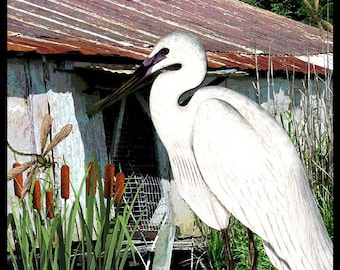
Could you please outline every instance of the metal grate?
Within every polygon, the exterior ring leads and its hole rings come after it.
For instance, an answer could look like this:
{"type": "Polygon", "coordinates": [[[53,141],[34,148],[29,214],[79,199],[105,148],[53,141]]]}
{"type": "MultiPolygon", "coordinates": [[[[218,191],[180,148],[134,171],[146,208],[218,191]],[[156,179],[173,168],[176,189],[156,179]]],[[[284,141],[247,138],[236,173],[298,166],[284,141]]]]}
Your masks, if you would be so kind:
{"type": "Polygon", "coordinates": [[[137,191],[141,184],[142,185],[135,202],[133,207],[132,216],[129,221],[128,226],[130,229],[136,224],[136,220],[141,219],[140,223],[139,221],[138,231],[145,234],[147,238],[153,238],[154,234],[158,232],[160,228],[161,223],[165,214],[167,210],[165,200],[162,196],[162,192],[160,184],[160,177],[150,176],[134,175],[129,177],[124,195],[124,197],[127,202],[131,202],[137,191]],[[149,235],[151,236],[147,237],[149,235]]]}

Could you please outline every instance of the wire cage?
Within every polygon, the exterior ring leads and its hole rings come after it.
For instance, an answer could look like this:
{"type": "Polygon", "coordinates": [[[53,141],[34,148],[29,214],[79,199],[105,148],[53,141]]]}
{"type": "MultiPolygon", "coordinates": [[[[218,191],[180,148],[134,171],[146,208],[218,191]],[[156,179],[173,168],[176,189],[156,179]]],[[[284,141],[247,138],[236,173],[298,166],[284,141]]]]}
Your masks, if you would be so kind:
{"type": "Polygon", "coordinates": [[[140,187],[139,193],[137,195],[135,203],[134,203],[131,217],[128,223],[128,229],[132,229],[140,217],[141,219],[138,225],[138,229],[135,237],[139,238],[142,233],[142,237],[148,239],[153,239],[156,235],[160,228],[163,219],[166,213],[167,209],[165,200],[162,196],[162,191],[161,187],[160,178],[155,176],[150,176],[134,175],[129,177],[124,195],[126,202],[132,201],[137,192],[139,187],[140,187]]]}

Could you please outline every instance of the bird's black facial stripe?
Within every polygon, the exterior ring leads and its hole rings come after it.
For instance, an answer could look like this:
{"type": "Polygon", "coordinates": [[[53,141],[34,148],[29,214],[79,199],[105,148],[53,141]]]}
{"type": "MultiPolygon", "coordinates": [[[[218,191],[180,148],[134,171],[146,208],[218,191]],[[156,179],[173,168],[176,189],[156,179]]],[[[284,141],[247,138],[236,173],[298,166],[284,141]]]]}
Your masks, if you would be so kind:
{"type": "Polygon", "coordinates": [[[163,70],[169,71],[170,70],[177,70],[181,69],[182,65],[180,64],[174,64],[172,65],[171,65],[167,67],[166,66],[163,70]]]}

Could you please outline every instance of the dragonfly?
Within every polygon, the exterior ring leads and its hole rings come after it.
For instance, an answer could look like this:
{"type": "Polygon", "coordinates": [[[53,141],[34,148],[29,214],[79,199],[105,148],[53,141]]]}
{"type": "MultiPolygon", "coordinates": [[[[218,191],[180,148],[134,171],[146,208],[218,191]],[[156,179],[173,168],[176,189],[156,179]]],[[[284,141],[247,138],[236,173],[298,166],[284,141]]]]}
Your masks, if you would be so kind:
{"type": "Polygon", "coordinates": [[[48,155],[51,150],[57,145],[61,142],[71,133],[72,129],[72,124],[67,124],[54,136],[49,144],[46,143],[50,132],[53,120],[50,114],[46,114],[42,122],[40,130],[40,140],[41,154],[33,153],[26,153],[20,152],[13,148],[7,140],[7,145],[10,150],[14,153],[21,156],[31,156],[36,158],[12,169],[7,172],[7,181],[10,181],[16,178],[19,174],[23,172],[29,168],[32,168],[31,172],[28,176],[22,188],[21,193],[21,198],[23,198],[31,186],[33,177],[35,174],[34,172],[37,170],[41,170],[43,171],[51,167],[55,163],[52,157],[48,155]]]}

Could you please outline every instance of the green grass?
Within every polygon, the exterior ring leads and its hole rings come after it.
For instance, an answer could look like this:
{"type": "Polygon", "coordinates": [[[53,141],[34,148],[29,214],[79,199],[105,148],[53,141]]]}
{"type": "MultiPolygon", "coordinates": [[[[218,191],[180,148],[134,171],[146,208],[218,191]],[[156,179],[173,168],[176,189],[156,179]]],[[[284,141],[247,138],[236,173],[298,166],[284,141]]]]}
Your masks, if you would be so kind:
{"type": "MultiPolygon", "coordinates": [[[[241,224],[237,219],[232,216],[228,228],[228,233],[230,238],[231,244],[231,248],[233,259],[235,262],[235,270],[240,270],[249,269],[248,254],[249,253],[248,248],[248,236],[246,227],[241,224]]],[[[257,269],[274,270],[276,269],[271,263],[265,252],[262,242],[261,238],[254,234],[254,239],[256,247],[258,251],[258,264],[257,269]]]]}

